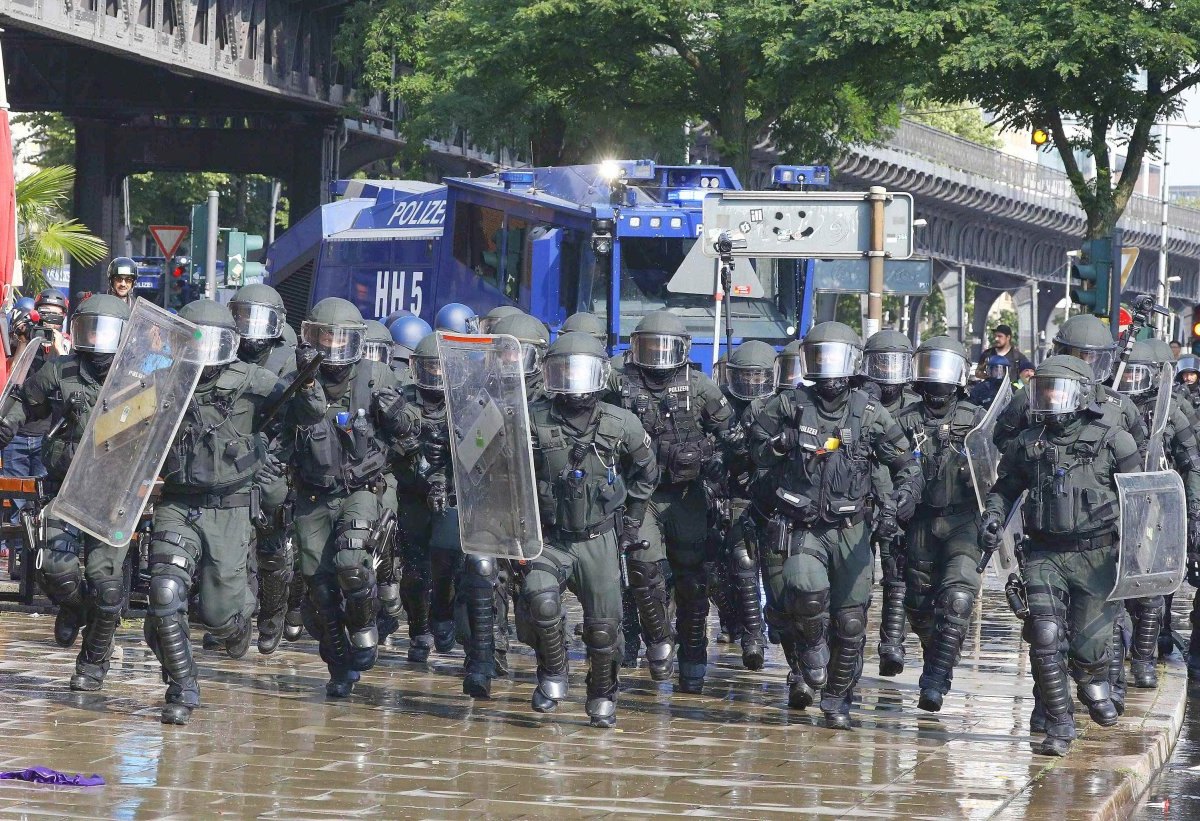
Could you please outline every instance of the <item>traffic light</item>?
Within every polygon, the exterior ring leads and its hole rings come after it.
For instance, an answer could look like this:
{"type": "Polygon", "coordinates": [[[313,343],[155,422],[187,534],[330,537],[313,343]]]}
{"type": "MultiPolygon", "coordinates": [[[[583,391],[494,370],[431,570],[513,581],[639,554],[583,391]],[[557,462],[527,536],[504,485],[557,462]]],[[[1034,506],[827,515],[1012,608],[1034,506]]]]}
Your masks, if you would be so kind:
{"type": "Polygon", "coordinates": [[[187,301],[187,286],[189,275],[189,259],[185,257],[176,257],[170,266],[164,266],[164,273],[163,277],[166,294],[166,300],[165,307],[171,310],[179,310],[187,301]]]}
{"type": "Polygon", "coordinates": [[[1112,253],[1112,239],[1107,237],[1085,241],[1081,249],[1081,256],[1072,262],[1070,292],[1072,301],[1082,306],[1093,315],[1104,317],[1109,316],[1110,306],[1110,288],[1113,264],[1112,253]]]}
{"type": "Polygon", "coordinates": [[[262,263],[249,261],[248,255],[263,248],[265,243],[262,236],[245,233],[232,228],[228,234],[225,245],[225,277],[227,286],[242,286],[247,280],[260,281],[265,274],[265,267],[262,263]]]}
{"type": "Polygon", "coordinates": [[[1191,327],[1191,350],[1193,354],[1200,356],[1200,305],[1193,307],[1193,319],[1191,327]]]}
{"type": "Polygon", "coordinates": [[[1040,128],[1035,128],[1031,133],[1031,144],[1037,147],[1042,147],[1050,142],[1050,135],[1047,130],[1040,128]]]}

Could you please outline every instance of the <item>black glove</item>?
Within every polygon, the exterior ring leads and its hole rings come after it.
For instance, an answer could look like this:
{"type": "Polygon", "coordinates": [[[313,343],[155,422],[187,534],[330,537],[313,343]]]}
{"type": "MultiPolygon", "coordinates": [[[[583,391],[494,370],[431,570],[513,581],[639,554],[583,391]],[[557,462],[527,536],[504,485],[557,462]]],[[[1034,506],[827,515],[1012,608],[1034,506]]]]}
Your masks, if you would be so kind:
{"type": "Polygon", "coordinates": [[[618,539],[618,543],[619,549],[623,552],[640,549],[648,546],[647,542],[639,541],[638,536],[642,522],[627,516],[623,516],[621,522],[621,530],[618,539]]]}
{"type": "Polygon", "coordinates": [[[799,442],[799,435],[798,431],[792,428],[785,428],[770,441],[773,449],[777,454],[784,455],[788,453],[796,447],[799,442]]]}
{"type": "Polygon", "coordinates": [[[444,430],[438,428],[437,432],[426,430],[421,443],[421,453],[432,470],[441,470],[448,464],[450,456],[448,442],[444,435],[444,430]]]}
{"type": "Polygon", "coordinates": [[[918,501],[913,495],[902,489],[894,498],[894,502],[896,509],[896,515],[899,521],[906,522],[910,520],[915,513],[918,501]]]}
{"type": "Polygon", "coordinates": [[[724,485],[726,478],[724,461],[719,452],[713,455],[702,467],[702,477],[716,485],[724,485]]]}
{"type": "Polygon", "coordinates": [[[265,460],[255,473],[253,483],[260,486],[273,484],[285,475],[287,465],[273,454],[268,454],[265,460]]]}
{"type": "Polygon", "coordinates": [[[895,509],[887,506],[877,509],[873,524],[872,539],[877,543],[886,544],[891,542],[900,531],[895,509]]]}
{"type": "Polygon", "coordinates": [[[994,511],[988,511],[983,514],[981,531],[982,529],[982,534],[983,546],[988,550],[996,550],[1002,542],[1003,520],[1000,514],[994,511]]]}
{"type": "Polygon", "coordinates": [[[391,389],[386,388],[376,392],[372,397],[373,408],[377,416],[382,419],[392,419],[408,404],[403,394],[391,389]]]}
{"type": "Polygon", "coordinates": [[[299,371],[303,371],[310,366],[313,361],[317,358],[320,352],[312,345],[305,343],[296,347],[296,357],[297,367],[299,371]]]}
{"type": "Polygon", "coordinates": [[[6,447],[11,443],[17,432],[17,427],[6,419],[0,419],[0,448],[6,447]]]}
{"type": "Polygon", "coordinates": [[[448,509],[448,497],[446,485],[444,481],[431,481],[426,496],[427,507],[435,514],[442,514],[448,509]]]}
{"type": "Polygon", "coordinates": [[[735,448],[741,444],[745,438],[745,431],[741,424],[736,423],[726,429],[722,437],[723,443],[729,447],[735,448]]]}

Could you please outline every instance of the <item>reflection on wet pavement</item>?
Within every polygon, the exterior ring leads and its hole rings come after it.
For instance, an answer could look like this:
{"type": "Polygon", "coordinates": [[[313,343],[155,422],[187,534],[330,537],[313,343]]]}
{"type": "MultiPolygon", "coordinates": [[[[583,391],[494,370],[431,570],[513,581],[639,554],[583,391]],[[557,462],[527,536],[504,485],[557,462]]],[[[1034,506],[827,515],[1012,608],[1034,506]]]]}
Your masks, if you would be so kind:
{"type": "Polygon", "coordinates": [[[64,771],[103,774],[109,786],[89,789],[0,784],[0,814],[132,818],[243,816],[286,818],[529,816],[692,815],[746,818],[794,816],[931,819],[1009,817],[1060,819],[1089,817],[1109,801],[1136,801],[1138,762],[1148,748],[1165,743],[1170,715],[1180,702],[1182,667],[1172,667],[1158,692],[1132,691],[1121,725],[1107,732],[1081,718],[1082,739],[1067,760],[1053,762],[1031,755],[1027,727],[1031,682],[1018,628],[998,589],[988,591],[942,713],[932,716],[916,710],[919,648],[910,636],[908,670],[896,679],[878,679],[872,651],[854,709],[855,732],[837,735],[820,727],[820,715],[786,710],[783,655],[772,646],[763,672],[745,672],[733,645],[711,645],[716,660],[702,696],[673,696],[670,685],[653,685],[644,669],[625,675],[616,730],[591,729],[584,713],[582,646],[572,639],[572,692],[557,714],[541,716],[528,710],[534,667],[531,653],[514,644],[514,678],[497,681],[492,702],[474,703],[460,693],[461,650],[419,666],[404,662],[406,641],[387,651],[347,702],[324,697],[325,672],[311,641],[238,661],[198,650],[203,704],[188,727],[163,727],[157,719],[163,691],[157,664],[142,643],[140,622],[125,626],[104,692],[73,695],[66,686],[76,652],[52,644],[52,618],[12,613],[0,614],[0,730],[0,770],[43,764],[64,771]]]}

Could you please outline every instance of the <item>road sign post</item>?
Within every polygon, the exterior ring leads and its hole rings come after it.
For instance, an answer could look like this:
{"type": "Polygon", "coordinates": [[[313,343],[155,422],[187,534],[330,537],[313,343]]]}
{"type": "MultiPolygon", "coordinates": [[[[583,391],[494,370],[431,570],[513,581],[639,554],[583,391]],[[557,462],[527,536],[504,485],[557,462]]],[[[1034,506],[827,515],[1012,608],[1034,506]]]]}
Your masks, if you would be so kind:
{"type": "Polygon", "coordinates": [[[219,195],[217,191],[209,191],[207,203],[207,229],[205,261],[205,275],[206,279],[205,292],[205,298],[212,300],[216,299],[216,266],[219,231],[218,212],[219,195]]]}

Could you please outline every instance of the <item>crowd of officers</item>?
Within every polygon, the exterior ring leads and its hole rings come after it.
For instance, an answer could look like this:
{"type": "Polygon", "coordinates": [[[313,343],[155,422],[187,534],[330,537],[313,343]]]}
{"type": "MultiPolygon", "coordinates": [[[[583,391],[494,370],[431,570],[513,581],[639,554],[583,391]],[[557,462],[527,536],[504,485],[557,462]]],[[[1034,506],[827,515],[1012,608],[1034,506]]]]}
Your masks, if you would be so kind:
{"type": "MultiPolygon", "coordinates": [[[[410,663],[464,646],[464,694],[485,700],[495,677],[507,674],[510,629],[537,654],[533,710],[551,713],[568,696],[568,638],[562,594],[569,589],[582,605],[581,636],[587,650],[586,711],[594,727],[615,725],[619,670],[644,664],[651,679],[701,694],[707,674],[709,602],[718,606],[722,640],[740,640],[745,668],[759,670],[770,645],[779,645],[788,665],[787,704],[796,710],[818,705],[829,729],[849,730],[851,701],[864,664],[878,553],[882,604],[877,653],[880,676],[900,674],[910,627],[922,646],[919,709],[938,712],[949,688],[981,587],[980,560],[1025,490],[1022,623],[1036,686],[1031,726],[1046,754],[1064,755],[1075,733],[1069,677],[1093,721],[1108,727],[1123,711],[1127,651],[1134,687],[1152,687],[1166,608],[1161,599],[1108,603],[1116,572],[1117,472],[1140,471],[1160,364],[1174,359],[1165,342],[1138,342],[1117,391],[1107,386],[1116,348],[1107,328],[1092,316],[1074,316],[1059,329],[1052,352],[1004,411],[994,433],[1002,457],[998,482],[976,494],[963,439],[984,420],[985,408],[968,398],[968,352],[948,336],[928,339],[914,350],[904,335],[885,329],[864,342],[846,325],[825,321],[779,352],[763,342],[746,341],[721,362],[715,383],[690,361],[690,337],[680,317],[665,311],[645,315],[622,355],[609,361],[604,321],[586,312],[569,317],[554,340],[544,323],[511,307],[478,318],[467,305],[447,304],[437,315],[438,330],[508,334],[519,340],[545,548],[536,559],[518,562],[464,553],[459,532],[443,376],[433,327],[411,314],[366,322],[353,304],[333,297],[318,302],[293,334],[277,291],[248,284],[226,306],[200,299],[179,311],[204,334],[204,370],[162,470],[163,489],[153,508],[146,640],[160,661],[167,690],[162,722],[185,724],[201,698],[188,629],[189,614],[209,631],[204,642],[238,659],[256,634],[261,654],[310,633],[329,671],[328,697],[346,697],[404,620],[410,663]],[[263,412],[299,375],[300,385],[281,416],[265,423],[263,412]]],[[[79,304],[69,319],[74,352],[46,360],[16,392],[18,400],[0,420],[0,445],[30,420],[54,420],[42,450],[51,487],[65,475],[118,346],[130,307],[119,295],[96,295],[79,304]]],[[[99,690],[108,670],[122,607],[124,551],[52,520],[37,562],[40,583],[59,608],[54,637],[68,647],[83,633],[72,690],[99,690]]],[[[1190,553],[1200,552],[1199,367],[1181,359],[1164,453],[1187,484],[1190,553]]],[[[1188,579],[1200,583],[1200,561],[1191,561],[1188,579]]]]}

